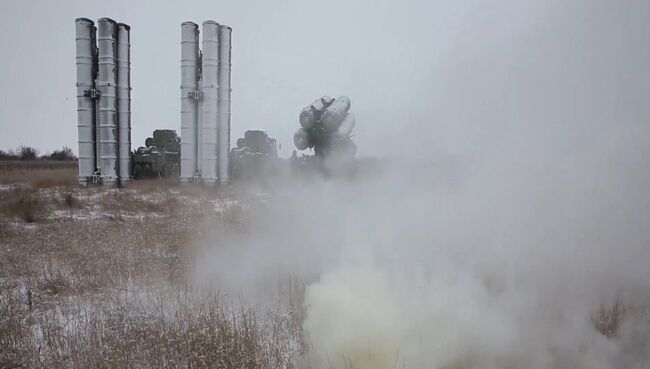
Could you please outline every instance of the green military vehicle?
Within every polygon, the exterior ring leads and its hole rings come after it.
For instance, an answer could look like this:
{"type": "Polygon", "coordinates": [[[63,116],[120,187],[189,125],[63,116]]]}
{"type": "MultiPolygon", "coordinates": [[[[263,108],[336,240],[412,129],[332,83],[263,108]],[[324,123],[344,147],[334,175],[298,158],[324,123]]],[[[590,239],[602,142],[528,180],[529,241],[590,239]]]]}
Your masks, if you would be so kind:
{"type": "Polygon", "coordinates": [[[231,177],[235,180],[247,180],[268,178],[278,174],[281,161],[278,157],[278,149],[276,140],[269,137],[265,131],[257,130],[249,130],[245,132],[244,137],[237,140],[237,147],[232,149],[230,155],[230,171],[231,177]]]}
{"type": "Polygon", "coordinates": [[[134,179],[153,178],[175,178],[179,177],[180,169],[180,139],[175,130],[155,130],[152,137],[147,138],[145,142],[145,147],[140,147],[131,154],[132,164],[132,175],[134,179]]]}

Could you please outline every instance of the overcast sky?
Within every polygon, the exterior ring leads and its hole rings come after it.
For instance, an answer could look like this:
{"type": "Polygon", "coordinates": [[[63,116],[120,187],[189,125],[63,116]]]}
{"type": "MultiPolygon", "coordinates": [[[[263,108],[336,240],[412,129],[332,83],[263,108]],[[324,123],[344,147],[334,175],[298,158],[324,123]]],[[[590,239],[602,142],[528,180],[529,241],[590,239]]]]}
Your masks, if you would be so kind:
{"type": "Polygon", "coordinates": [[[233,28],[232,77],[232,143],[247,129],[265,129],[283,144],[282,156],[289,156],[300,109],[321,95],[349,95],[357,121],[355,137],[361,155],[398,155],[406,153],[465,154],[496,143],[498,136],[518,134],[543,140],[561,136],[573,139],[587,131],[581,128],[648,123],[650,110],[650,1],[573,1],[563,0],[486,2],[477,0],[445,1],[175,1],[21,1],[0,1],[0,41],[3,51],[0,60],[0,149],[14,148],[22,144],[35,146],[44,152],[68,145],[77,151],[75,80],[74,19],[108,17],[132,25],[133,145],[135,149],[156,128],[180,129],[180,23],[189,20],[199,23],[210,18],[233,28]]]}

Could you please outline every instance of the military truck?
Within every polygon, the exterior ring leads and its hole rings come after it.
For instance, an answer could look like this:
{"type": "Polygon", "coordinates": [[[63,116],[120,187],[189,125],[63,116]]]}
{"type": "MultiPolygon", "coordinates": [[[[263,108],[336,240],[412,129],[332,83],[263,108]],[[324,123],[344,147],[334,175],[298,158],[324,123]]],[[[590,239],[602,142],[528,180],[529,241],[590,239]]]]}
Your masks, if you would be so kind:
{"type": "Polygon", "coordinates": [[[180,169],[180,139],[175,130],[155,130],[152,137],[148,137],[145,142],[145,147],[140,147],[131,154],[132,164],[132,175],[134,179],[153,178],[170,178],[179,177],[180,169]]]}
{"type": "Polygon", "coordinates": [[[281,161],[278,157],[278,149],[276,140],[269,137],[265,131],[257,130],[249,130],[245,132],[244,137],[237,140],[237,147],[232,149],[230,155],[230,171],[231,177],[235,180],[265,179],[273,176],[277,174],[281,161]]]}

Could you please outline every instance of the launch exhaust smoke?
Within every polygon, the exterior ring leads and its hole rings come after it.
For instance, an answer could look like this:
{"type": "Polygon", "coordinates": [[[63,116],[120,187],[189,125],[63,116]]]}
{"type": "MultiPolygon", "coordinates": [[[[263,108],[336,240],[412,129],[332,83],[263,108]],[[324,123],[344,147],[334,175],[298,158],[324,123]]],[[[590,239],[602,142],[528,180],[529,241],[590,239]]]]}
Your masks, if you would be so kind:
{"type": "Polygon", "coordinates": [[[346,113],[343,119],[336,130],[336,135],[340,137],[344,137],[345,138],[350,136],[355,126],[356,122],[354,115],[350,113],[346,113]]]}

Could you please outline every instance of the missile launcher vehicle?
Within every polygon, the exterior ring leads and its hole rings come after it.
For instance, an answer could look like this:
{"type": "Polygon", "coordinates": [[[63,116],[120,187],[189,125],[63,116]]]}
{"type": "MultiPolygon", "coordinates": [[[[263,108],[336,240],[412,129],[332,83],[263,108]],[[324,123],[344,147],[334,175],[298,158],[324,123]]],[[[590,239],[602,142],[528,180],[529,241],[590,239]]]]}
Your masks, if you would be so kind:
{"type": "Polygon", "coordinates": [[[302,171],[312,170],[315,165],[319,171],[327,175],[336,174],[341,172],[348,173],[354,168],[354,160],[356,153],[356,146],[351,138],[352,132],[356,123],[354,116],[349,112],[351,105],[350,99],[344,95],[334,99],[328,96],[323,96],[304,108],[299,115],[299,121],[301,126],[294,135],[294,142],[296,149],[301,150],[313,149],[314,157],[293,155],[291,167],[298,168],[302,171]]]}
{"type": "Polygon", "coordinates": [[[132,175],[134,179],[153,178],[165,178],[178,177],[180,172],[180,139],[174,130],[155,130],[152,137],[145,139],[145,147],[140,147],[132,153],[131,161],[132,167],[132,175]]]}
{"type": "Polygon", "coordinates": [[[237,140],[237,147],[232,149],[230,154],[231,172],[231,179],[236,180],[266,179],[273,176],[280,172],[281,161],[278,157],[278,152],[277,143],[275,139],[269,137],[266,132],[258,130],[249,130],[245,132],[244,137],[237,140]]]}

